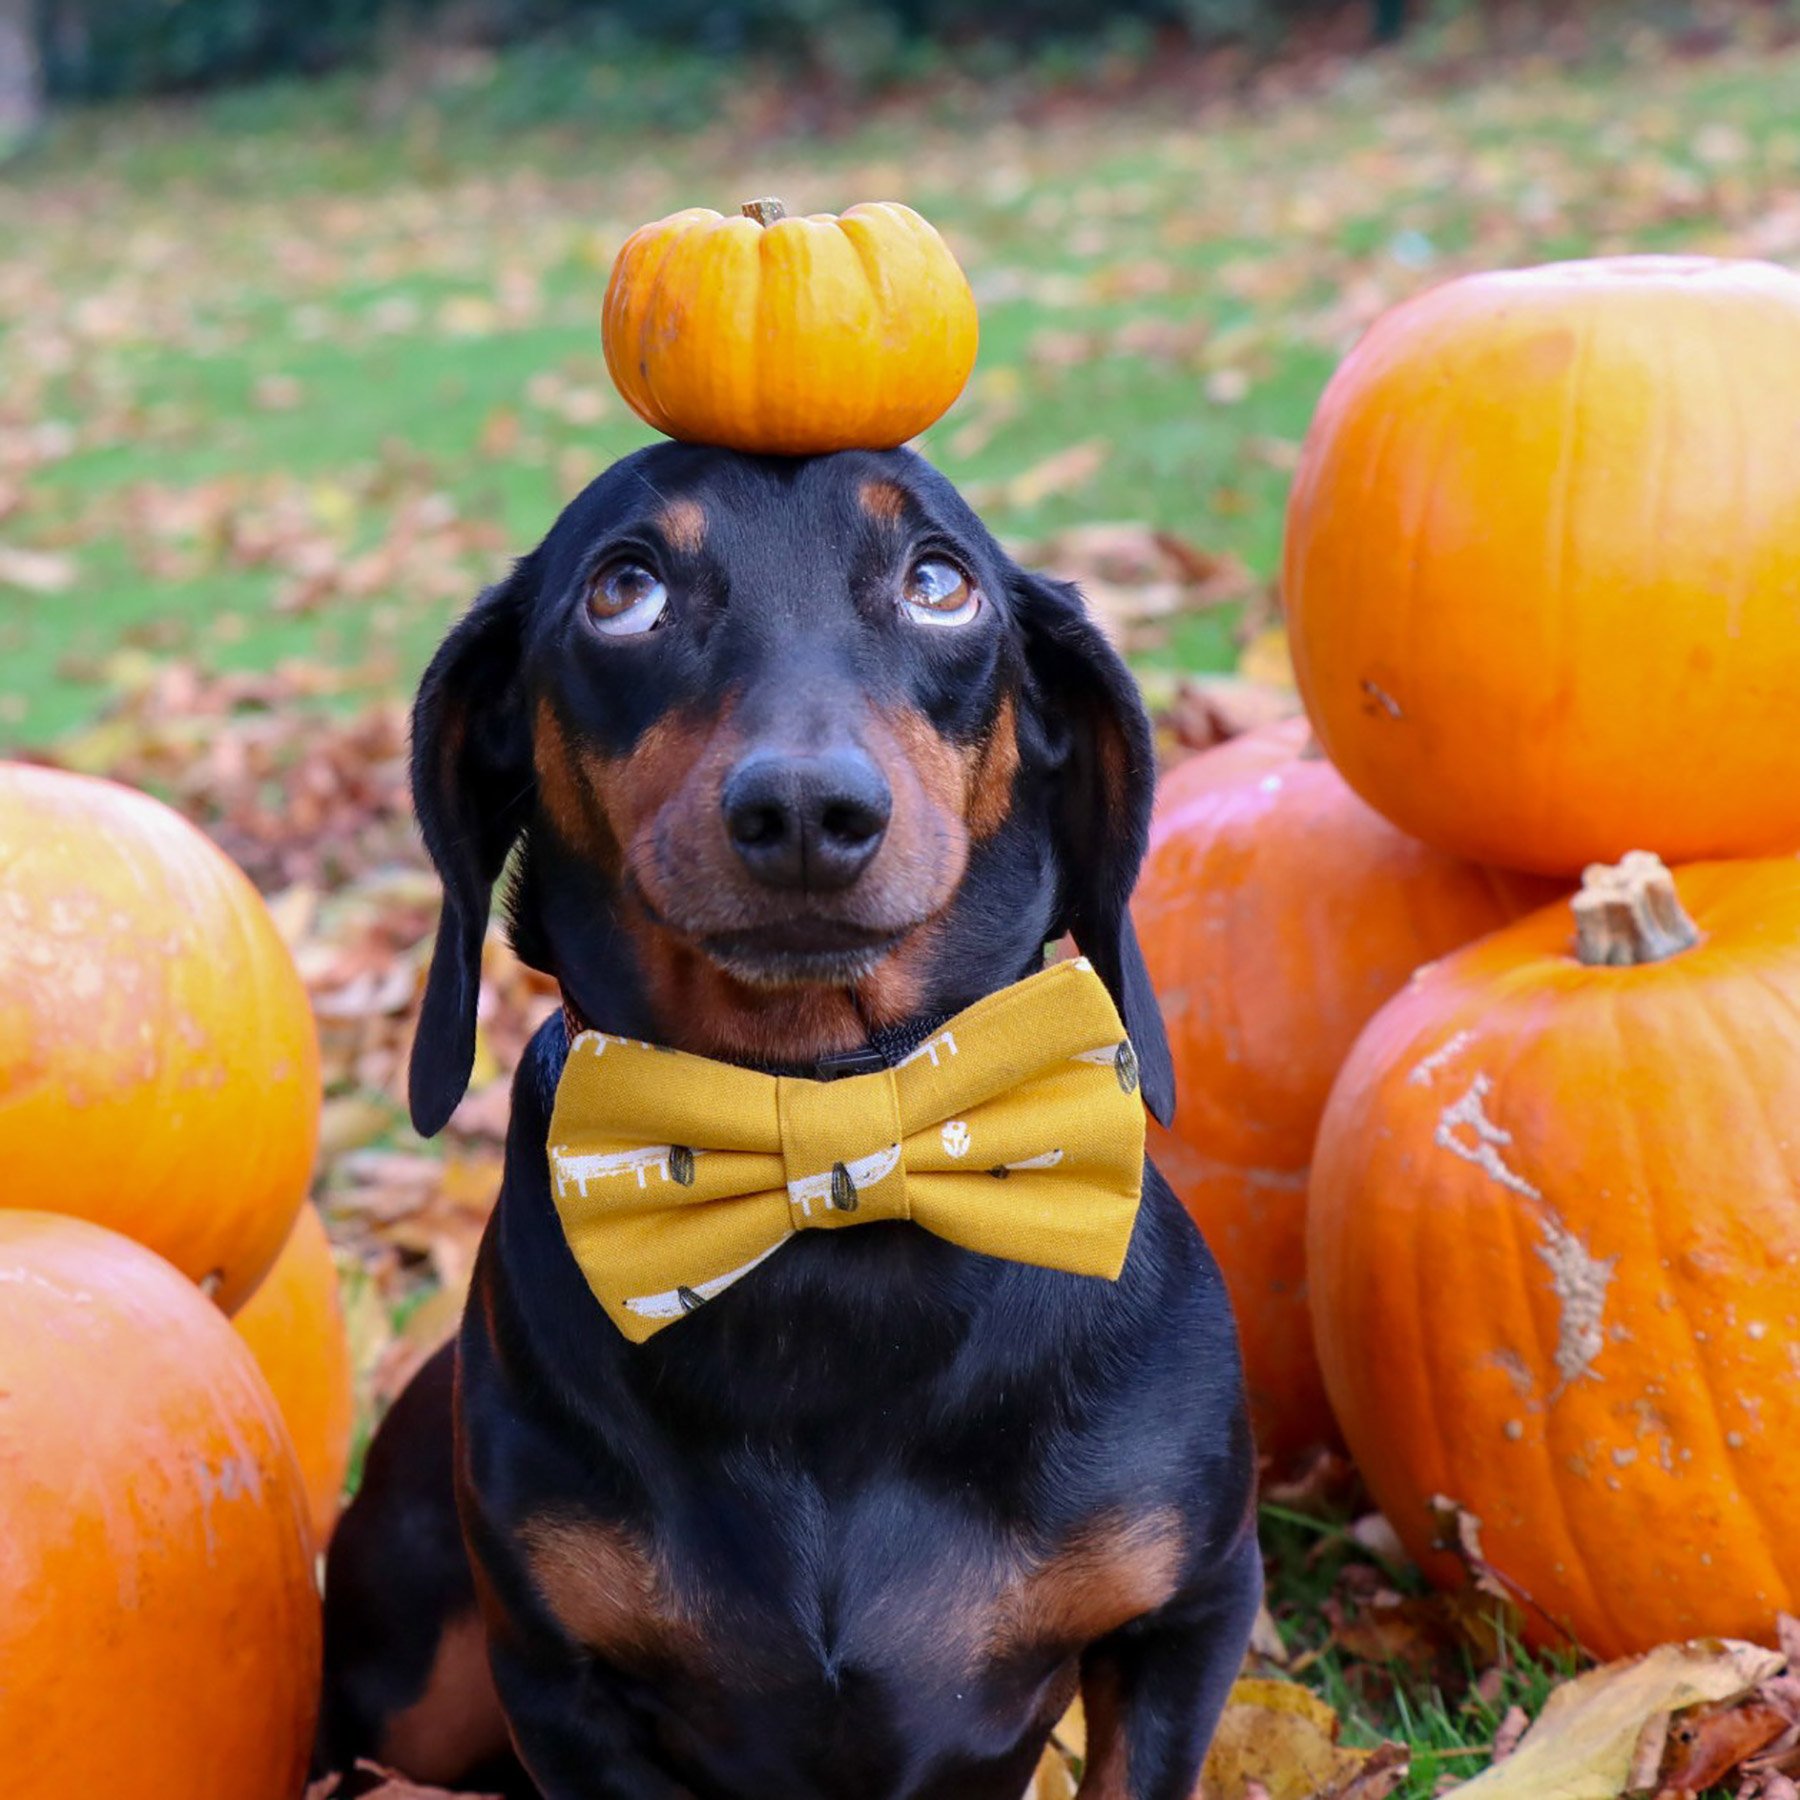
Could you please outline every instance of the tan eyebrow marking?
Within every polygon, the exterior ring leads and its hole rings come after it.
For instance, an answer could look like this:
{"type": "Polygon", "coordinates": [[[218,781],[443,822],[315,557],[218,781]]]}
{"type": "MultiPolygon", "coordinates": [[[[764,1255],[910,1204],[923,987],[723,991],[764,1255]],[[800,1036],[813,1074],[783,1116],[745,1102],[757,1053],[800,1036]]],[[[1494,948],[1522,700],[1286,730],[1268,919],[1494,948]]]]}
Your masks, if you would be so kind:
{"type": "Polygon", "coordinates": [[[908,500],[906,490],[895,482],[884,479],[870,479],[863,482],[859,488],[858,497],[863,509],[872,517],[886,524],[897,524],[903,516],[908,500]]]}
{"type": "Polygon", "coordinates": [[[692,554],[698,551],[704,542],[707,528],[707,515],[700,503],[690,498],[680,498],[667,503],[657,516],[656,522],[663,536],[672,549],[684,554],[692,554]]]}

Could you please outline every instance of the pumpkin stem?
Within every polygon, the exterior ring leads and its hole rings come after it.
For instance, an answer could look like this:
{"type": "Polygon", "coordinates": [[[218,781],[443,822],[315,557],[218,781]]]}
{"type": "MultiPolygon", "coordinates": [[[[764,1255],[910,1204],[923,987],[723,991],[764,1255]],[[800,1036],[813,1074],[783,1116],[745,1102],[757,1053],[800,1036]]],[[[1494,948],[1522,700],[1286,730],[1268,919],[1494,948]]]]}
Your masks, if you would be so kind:
{"type": "Polygon", "coordinates": [[[742,216],[753,220],[765,227],[770,226],[787,216],[786,206],[779,198],[763,197],[743,203],[740,209],[742,216]]]}
{"type": "Polygon", "coordinates": [[[1670,872],[1655,853],[1634,850],[1615,865],[1592,865],[1584,871],[1581,890],[1573,897],[1577,959],[1587,966],[1634,966],[1666,959],[1689,949],[1700,940],[1697,928],[1682,907],[1670,872]]]}

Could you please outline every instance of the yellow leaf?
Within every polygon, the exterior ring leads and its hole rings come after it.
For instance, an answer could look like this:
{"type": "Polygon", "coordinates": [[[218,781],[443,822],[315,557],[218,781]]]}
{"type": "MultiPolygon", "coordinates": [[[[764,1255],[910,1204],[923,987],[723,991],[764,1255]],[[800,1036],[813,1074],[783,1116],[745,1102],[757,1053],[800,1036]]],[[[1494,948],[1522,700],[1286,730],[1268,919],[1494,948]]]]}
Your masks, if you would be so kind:
{"type": "Polygon", "coordinates": [[[469,1088],[478,1089],[499,1078],[503,1071],[485,1028],[478,1025],[475,1042],[474,1056],[469,1077],[469,1088]]]}
{"type": "Polygon", "coordinates": [[[1295,683],[1285,627],[1274,625],[1256,634],[1245,646],[1239,660],[1239,677],[1251,682],[1276,688],[1291,689],[1295,683]]]}
{"type": "Polygon", "coordinates": [[[328,1098],[321,1107],[319,1151],[322,1158],[328,1160],[372,1143],[393,1128],[397,1118],[393,1108],[364,1094],[355,1093],[328,1098]]]}
{"type": "Polygon", "coordinates": [[[1052,1734],[1052,1744],[1060,1748],[1066,1757],[1078,1765],[1085,1762],[1087,1751],[1087,1738],[1083,1703],[1078,1695],[1052,1734]]]}
{"type": "Polygon", "coordinates": [[[118,770],[140,746],[143,739],[143,726],[136,721],[120,719],[106,721],[59,739],[54,752],[57,765],[78,773],[104,774],[118,770]]]}
{"type": "Polygon", "coordinates": [[[1089,439],[1069,446],[1015,476],[1003,485],[1004,500],[1011,508],[1029,510],[1051,497],[1070,493],[1085,487],[1104,466],[1111,447],[1104,439],[1089,439]]]}
{"type": "Polygon", "coordinates": [[[268,898],[269,912],[284,942],[291,951],[304,942],[314,929],[319,913],[320,891],[309,883],[301,882],[290,886],[268,898]]]}
{"type": "Polygon", "coordinates": [[[1624,1793],[1638,1743],[1646,1727],[1672,1713],[1701,1703],[1733,1700],[1778,1671],[1784,1661],[1779,1653],[1736,1640],[1702,1640],[1661,1646],[1641,1657],[1605,1665],[1561,1685],[1550,1696],[1542,1712],[1509,1759],[1450,1792],[1464,1800],[1616,1800],[1624,1793]]]}
{"type": "Polygon", "coordinates": [[[1085,1756],[1085,1720],[1081,1702],[1078,1697],[1053,1732],[1024,1800],[1074,1800],[1078,1785],[1080,1767],[1085,1756]]]}
{"type": "Polygon", "coordinates": [[[1274,1679],[1245,1678],[1235,1683],[1206,1761],[1196,1800],[1247,1800],[1257,1783],[1271,1800],[1309,1800],[1355,1773],[1372,1753],[1339,1745],[1340,1720],[1330,1705],[1302,1684],[1274,1679]]]}

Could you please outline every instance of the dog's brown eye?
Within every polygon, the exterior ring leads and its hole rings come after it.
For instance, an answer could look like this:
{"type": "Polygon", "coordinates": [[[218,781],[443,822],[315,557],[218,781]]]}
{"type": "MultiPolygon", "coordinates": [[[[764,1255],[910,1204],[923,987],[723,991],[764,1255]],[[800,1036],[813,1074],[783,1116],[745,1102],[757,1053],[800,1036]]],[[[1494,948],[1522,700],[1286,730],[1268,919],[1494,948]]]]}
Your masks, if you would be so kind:
{"type": "Polygon", "coordinates": [[[659,622],[667,603],[667,589],[651,570],[636,562],[622,562],[603,569],[593,582],[588,595],[588,611],[597,630],[608,635],[634,635],[649,631],[659,622]]]}
{"type": "Polygon", "coordinates": [[[961,569],[944,559],[931,558],[916,562],[908,576],[902,598],[906,611],[915,622],[935,626],[954,626],[966,624],[976,616],[981,604],[981,594],[961,569]]]}

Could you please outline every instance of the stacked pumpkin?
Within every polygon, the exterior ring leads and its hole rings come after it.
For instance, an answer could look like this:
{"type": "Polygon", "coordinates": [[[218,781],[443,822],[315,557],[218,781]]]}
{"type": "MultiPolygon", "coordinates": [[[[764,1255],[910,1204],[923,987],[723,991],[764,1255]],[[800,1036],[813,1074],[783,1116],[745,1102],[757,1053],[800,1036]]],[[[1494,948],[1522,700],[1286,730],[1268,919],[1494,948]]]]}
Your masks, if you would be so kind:
{"type": "Polygon", "coordinates": [[[838,215],[790,216],[779,199],[747,201],[735,217],[693,207],[641,227],[622,245],[612,269],[602,311],[603,350],[616,387],[640,418],[675,439],[759,454],[800,455],[893,448],[928,428],[955,402],[973,369],[978,339],[977,309],[967,279],[934,227],[910,208],[894,202],[861,203],[838,215]]]}
{"type": "Polygon", "coordinates": [[[1447,1577],[1455,1568],[1431,1541],[1440,1498],[1479,1516],[1485,1554],[1517,1592],[1529,1632],[1611,1655],[1698,1633],[1770,1637],[1778,1612],[1800,1605],[1800,1540],[1786,1529],[1800,1472],[1800,790],[1800,276],[1768,266],[1645,257],[1472,278],[1430,292],[1380,321],[1330,383],[1304,448],[1291,505],[1283,585],[1298,680],[1326,765],[1296,763],[1297,738],[1209,752],[1170,779],[1139,912],[1185,1066],[1183,1109],[1164,1159],[1226,1260],[1272,1445],[1320,1435],[1317,1388],[1259,1351],[1258,1315],[1306,1285],[1324,1391],[1370,1487],[1415,1557],[1447,1577]],[[1582,890],[1506,925],[1530,891],[1482,865],[1524,869],[1582,890]]]}
{"type": "Polygon", "coordinates": [[[319,1059],[307,997],[268,911],[242,874],[194,828],[154,800],[113,784],[22,765],[0,765],[0,1452],[0,1736],[7,1747],[9,1790],[24,1800],[107,1792],[164,1800],[260,1800],[298,1792],[306,1768],[320,1676],[315,1554],[332,1522],[348,1454],[349,1372],[329,1246],[305,1197],[317,1138],[319,1059]]]}

